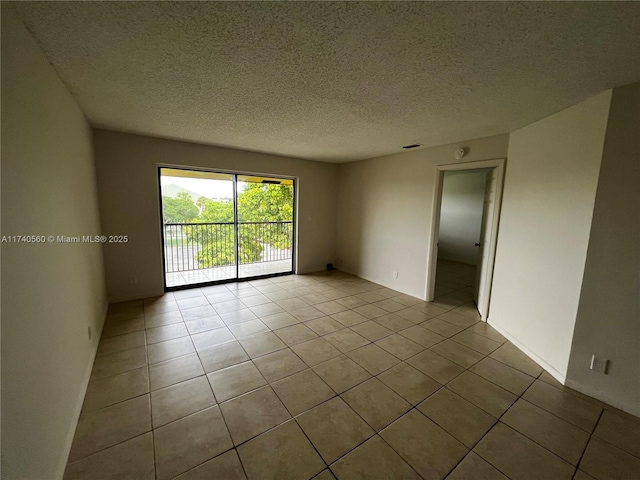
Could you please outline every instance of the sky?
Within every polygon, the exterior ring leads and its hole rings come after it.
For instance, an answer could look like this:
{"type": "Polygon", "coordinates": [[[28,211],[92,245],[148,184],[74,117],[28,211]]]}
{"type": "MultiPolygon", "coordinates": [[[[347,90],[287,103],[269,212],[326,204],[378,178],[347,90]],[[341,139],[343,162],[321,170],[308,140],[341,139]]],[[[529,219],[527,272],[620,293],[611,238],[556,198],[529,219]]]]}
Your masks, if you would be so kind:
{"type": "Polygon", "coordinates": [[[233,186],[231,181],[192,178],[180,177],[161,175],[161,186],[173,184],[177,185],[208,198],[232,198],[233,194],[233,186]]]}

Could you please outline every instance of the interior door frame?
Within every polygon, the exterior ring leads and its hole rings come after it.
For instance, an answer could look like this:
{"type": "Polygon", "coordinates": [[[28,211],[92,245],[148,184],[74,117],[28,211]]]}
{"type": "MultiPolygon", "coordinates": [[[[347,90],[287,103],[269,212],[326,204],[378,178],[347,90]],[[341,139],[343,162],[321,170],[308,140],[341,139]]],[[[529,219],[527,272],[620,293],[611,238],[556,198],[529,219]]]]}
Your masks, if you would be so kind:
{"type": "Polygon", "coordinates": [[[497,241],[504,182],[506,162],[505,158],[494,159],[450,164],[437,165],[435,169],[431,218],[431,227],[427,263],[425,299],[430,302],[434,300],[435,291],[438,245],[443,186],[445,172],[482,169],[497,169],[495,201],[493,203],[493,213],[490,227],[491,231],[490,245],[486,246],[489,255],[487,271],[482,273],[485,277],[485,291],[484,296],[486,305],[478,306],[483,321],[487,321],[488,315],[497,241]]]}

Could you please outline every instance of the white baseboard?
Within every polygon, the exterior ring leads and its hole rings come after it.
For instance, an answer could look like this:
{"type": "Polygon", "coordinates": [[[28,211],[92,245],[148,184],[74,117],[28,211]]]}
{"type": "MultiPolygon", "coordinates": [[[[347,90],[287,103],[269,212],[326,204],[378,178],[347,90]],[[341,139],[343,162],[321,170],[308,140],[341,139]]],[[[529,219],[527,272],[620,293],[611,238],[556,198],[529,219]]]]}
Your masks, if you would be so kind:
{"type": "Polygon", "coordinates": [[[118,303],[123,302],[143,299],[153,297],[163,296],[165,292],[161,290],[162,291],[157,291],[145,292],[117,297],[109,297],[109,303],[118,303]]]}
{"type": "Polygon", "coordinates": [[[98,330],[92,338],[91,348],[92,348],[91,360],[87,365],[83,377],[82,388],[78,397],[74,399],[74,403],[73,428],[70,428],[64,440],[65,445],[63,458],[60,460],[60,464],[56,473],[55,478],[62,479],[66,468],[69,455],[75,434],[77,425],[81,414],[83,405],[96,356],[98,347],[102,333],[108,310],[109,302],[107,301],[103,306],[101,314],[101,322],[98,330]]]}
{"type": "Polygon", "coordinates": [[[345,273],[356,276],[360,278],[361,278],[359,275],[343,267],[337,267],[337,271],[338,270],[345,273]]]}
{"type": "Polygon", "coordinates": [[[342,267],[338,267],[337,269],[343,272],[371,282],[400,293],[414,297],[423,301],[426,301],[424,296],[417,296],[411,293],[400,290],[394,286],[388,283],[383,282],[377,279],[374,279],[365,275],[351,271],[342,267]]]}
{"type": "Polygon", "coordinates": [[[327,271],[326,266],[323,267],[313,268],[304,269],[300,269],[295,273],[301,275],[315,273],[326,271],[327,271]]]}
{"type": "Polygon", "coordinates": [[[502,327],[492,322],[491,318],[488,318],[487,323],[501,334],[517,347],[541,367],[545,370],[557,380],[564,385],[566,381],[566,372],[563,374],[534,352],[513,335],[502,327]]]}

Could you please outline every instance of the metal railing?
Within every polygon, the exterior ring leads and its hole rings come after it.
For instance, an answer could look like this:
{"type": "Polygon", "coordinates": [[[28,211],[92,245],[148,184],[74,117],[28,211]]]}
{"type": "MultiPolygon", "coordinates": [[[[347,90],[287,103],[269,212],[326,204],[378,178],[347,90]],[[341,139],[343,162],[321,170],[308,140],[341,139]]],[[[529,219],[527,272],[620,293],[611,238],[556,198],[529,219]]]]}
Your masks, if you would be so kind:
{"type": "MultiPolygon", "coordinates": [[[[164,225],[165,272],[170,273],[205,269],[223,266],[235,265],[236,258],[235,225],[232,221],[218,223],[173,223],[164,225]]],[[[250,264],[292,259],[293,231],[293,221],[280,221],[278,222],[241,222],[237,223],[238,243],[239,264],[250,264]]]]}

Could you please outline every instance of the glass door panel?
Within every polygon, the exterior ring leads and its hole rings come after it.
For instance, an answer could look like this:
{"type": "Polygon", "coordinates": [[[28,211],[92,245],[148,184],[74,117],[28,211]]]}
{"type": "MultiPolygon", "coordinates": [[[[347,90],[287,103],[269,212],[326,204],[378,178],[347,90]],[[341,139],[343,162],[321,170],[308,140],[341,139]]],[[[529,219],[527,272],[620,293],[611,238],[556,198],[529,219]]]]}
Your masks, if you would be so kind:
{"type": "Polygon", "coordinates": [[[235,204],[235,175],[193,170],[160,168],[160,184],[162,203],[165,271],[165,287],[178,287],[188,285],[207,283],[237,278],[235,204]]]}
{"type": "Polygon", "coordinates": [[[237,175],[237,214],[239,278],[245,278],[282,273],[293,272],[294,192],[293,180],[245,175],[237,175]]]}

